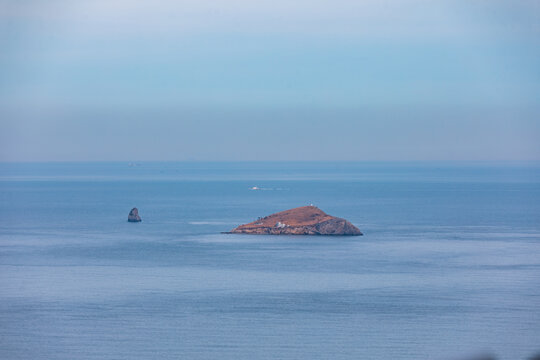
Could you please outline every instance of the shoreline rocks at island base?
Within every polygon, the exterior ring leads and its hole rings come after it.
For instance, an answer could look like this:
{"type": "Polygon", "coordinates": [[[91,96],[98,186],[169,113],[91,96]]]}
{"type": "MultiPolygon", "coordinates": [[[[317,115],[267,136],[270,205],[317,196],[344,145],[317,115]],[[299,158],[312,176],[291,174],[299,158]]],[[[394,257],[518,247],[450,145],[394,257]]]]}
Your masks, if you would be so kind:
{"type": "Polygon", "coordinates": [[[358,236],[363,235],[359,229],[347,220],[331,216],[314,206],[304,206],[276,213],[259,219],[250,223],[242,225],[226,233],[231,234],[281,235],[323,235],[346,236],[358,236]]]}
{"type": "Polygon", "coordinates": [[[142,220],[139,215],[138,213],[138,209],[136,207],[132,209],[131,210],[128,216],[128,222],[141,222],[142,220]]]}

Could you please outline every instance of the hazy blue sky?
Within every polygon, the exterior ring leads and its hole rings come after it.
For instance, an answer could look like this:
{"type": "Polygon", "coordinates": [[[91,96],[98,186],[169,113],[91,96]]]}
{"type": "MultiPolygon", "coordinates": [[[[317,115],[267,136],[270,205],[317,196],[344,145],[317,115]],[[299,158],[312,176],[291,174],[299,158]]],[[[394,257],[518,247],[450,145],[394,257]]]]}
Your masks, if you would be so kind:
{"type": "Polygon", "coordinates": [[[540,1],[454,0],[350,1],[286,0],[189,0],[185,1],[115,0],[78,1],[74,0],[0,0],[0,161],[97,160],[540,160],[540,1]]]}

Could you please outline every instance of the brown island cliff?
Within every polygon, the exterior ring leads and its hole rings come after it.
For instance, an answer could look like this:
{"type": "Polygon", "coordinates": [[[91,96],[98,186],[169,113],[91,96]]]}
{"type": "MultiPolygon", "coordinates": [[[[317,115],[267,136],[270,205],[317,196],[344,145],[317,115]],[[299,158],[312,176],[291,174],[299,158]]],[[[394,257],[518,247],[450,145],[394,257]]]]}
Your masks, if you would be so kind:
{"type": "Polygon", "coordinates": [[[331,216],[314,206],[304,206],[276,213],[259,219],[253,222],[247,224],[241,225],[227,233],[242,234],[281,235],[330,235],[353,236],[363,235],[359,229],[348,221],[344,219],[331,216]]]}

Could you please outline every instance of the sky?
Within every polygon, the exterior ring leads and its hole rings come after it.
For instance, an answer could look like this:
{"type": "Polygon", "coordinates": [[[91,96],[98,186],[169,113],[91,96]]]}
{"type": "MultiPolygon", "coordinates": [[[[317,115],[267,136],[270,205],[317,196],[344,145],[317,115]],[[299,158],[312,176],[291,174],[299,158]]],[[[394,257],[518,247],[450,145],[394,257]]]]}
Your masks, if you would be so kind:
{"type": "Polygon", "coordinates": [[[540,0],[443,0],[347,0],[249,0],[86,0],[0,0],[0,161],[285,161],[289,160],[324,161],[491,161],[540,161],[540,0]]]}

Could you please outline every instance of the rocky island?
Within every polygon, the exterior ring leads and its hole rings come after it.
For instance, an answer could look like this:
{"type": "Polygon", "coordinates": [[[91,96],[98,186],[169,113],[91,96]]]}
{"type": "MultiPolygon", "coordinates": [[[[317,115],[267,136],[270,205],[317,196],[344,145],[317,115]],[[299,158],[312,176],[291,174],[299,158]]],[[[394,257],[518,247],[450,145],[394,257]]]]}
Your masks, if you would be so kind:
{"type": "Polygon", "coordinates": [[[247,224],[241,225],[227,233],[242,234],[286,235],[330,235],[353,236],[363,235],[359,229],[348,221],[344,219],[331,216],[314,206],[304,206],[276,213],[259,219],[253,222],[247,224]]]}

